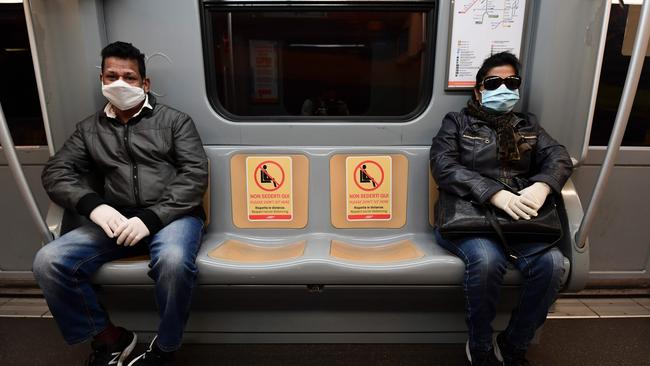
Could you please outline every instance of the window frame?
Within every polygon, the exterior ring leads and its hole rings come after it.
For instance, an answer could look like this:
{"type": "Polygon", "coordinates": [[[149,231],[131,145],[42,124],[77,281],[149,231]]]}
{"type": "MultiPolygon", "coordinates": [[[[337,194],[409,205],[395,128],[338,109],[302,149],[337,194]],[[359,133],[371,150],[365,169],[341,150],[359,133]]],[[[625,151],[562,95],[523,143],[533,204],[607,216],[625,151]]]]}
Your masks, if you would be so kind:
{"type": "Polygon", "coordinates": [[[435,48],[437,33],[437,20],[439,0],[403,1],[320,1],[316,2],[308,1],[283,1],[279,2],[259,1],[240,1],[199,0],[199,6],[205,82],[208,100],[212,109],[220,116],[231,122],[276,122],[289,123],[294,122],[323,123],[340,122],[363,123],[381,122],[404,123],[411,122],[422,114],[428,107],[432,99],[434,80],[435,48]],[[426,14],[426,46],[429,51],[424,60],[423,74],[421,79],[422,95],[416,107],[409,114],[393,116],[293,116],[289,115],[251,116],[236,115],[227,110],[220,101],[219,97],[215,64],[214,49],[210,47],[214,40],[212,31],[211,14],[215,11],[227,13],[261,11],[287,11],[287,7],[294,11],[418,11],[426,14]]]}

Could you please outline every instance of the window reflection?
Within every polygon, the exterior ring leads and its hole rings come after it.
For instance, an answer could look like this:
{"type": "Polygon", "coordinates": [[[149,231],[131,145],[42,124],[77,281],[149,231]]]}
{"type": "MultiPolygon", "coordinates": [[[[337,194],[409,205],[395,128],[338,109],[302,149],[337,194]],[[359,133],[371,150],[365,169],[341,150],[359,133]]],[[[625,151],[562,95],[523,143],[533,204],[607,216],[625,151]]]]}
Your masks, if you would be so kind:
{"type": "Polygon", "coordinates": [[[22,4],[0,4],[0,46],[0,70],[4,70],[0,87],[0,100],[15,146],[23,145],[42,146],[47,145],[32,61],[25,19],[22,4]]]}
{"type": "Polygon", "coordinates": [[[218,104],[229,113],[238,116],[300,116],[304,117],[359,116],[404,116],[415,112],[424,99],[425,75],[428,51],[426,18],[430,15],[425,11],[379,11],[231,12],[210,9],[208,16],[208,28],[210,32],[213,81],[218,104]]]}
{"type": "MultiPolygon", "coordinates": [[[[601,74],[590,141],[591,146],[602,146],[607,145],[612,131],[630,61],[628,45],[624,45],[626,26],[634,26],[638,23],[639,5],[630,5],[623,8],[617,4],[612,5],[601,74]]],[[[646,57],[644,63],[636,95],[622,144],[626,146],[650,146],[650,57],[646,57]]],[[[628,33],[628,43],[630,35],[628,33]]]]}

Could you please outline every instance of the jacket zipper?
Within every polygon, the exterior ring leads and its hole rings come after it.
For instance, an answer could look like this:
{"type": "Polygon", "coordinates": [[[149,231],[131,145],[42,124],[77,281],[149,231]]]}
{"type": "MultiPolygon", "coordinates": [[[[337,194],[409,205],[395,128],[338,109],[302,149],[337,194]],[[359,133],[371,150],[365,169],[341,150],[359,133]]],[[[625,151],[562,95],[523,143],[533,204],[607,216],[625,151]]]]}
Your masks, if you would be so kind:
{"type": "Polygon", "coordinates": [[[489,143],[489,139],[483,137],[477,136],[472,136],[464,134],[462,136],[466,138],[472,139],[475,140],[480,140],[484,142],[485,143],[489,143]]]}
{"type": "Polygon", "coordinates": [[[535,140],[539,137],[538,136],[537,134],[526,134],[520,133],[520,136],[525,140],[535,140]]]}
{"type": "Polygon", "coordinates": [[[133,186],[133,190],[137,207],[141,206],[139,193],[138,172],[137,163],[133,155],[132,151],[130,147],[129,130],[129,125],[127,122],[124,137],[124,141],[127,152],[130,159],[132,168],[133,186]]]}

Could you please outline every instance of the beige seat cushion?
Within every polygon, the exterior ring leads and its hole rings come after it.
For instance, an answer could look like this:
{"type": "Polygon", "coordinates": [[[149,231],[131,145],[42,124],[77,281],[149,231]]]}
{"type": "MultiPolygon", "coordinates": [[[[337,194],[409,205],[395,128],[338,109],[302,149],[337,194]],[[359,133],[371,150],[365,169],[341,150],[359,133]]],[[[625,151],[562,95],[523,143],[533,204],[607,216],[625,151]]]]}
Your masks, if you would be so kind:
{"type": "Polygon", "coordinates": [[[394,243],[379,245],[354,245],[336,240],[332,240],[330,250],[331,257],[351,261],[363,263],[373,263],[377,264],[384,263],[392,263],[417,259],[423,257],[424,255],[411,240],[404,240],[394,243]]]}
{"type": "Polygon", "coordinates": [[[261,246],[234,240],[228,240],[217,247],[207,255],[214,259],[224,260],[243,263],[264,263],[284,261],[295,259],[302,256],[305,249],[306,241],[301,241],[280,246],[276,245],[261,246]]]}

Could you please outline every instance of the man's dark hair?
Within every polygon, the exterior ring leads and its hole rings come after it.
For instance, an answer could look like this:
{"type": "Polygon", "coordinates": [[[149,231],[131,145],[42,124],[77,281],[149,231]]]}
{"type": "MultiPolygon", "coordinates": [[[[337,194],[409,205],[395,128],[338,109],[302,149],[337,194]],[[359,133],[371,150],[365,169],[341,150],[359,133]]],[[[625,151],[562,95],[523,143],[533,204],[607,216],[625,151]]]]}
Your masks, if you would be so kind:
{"type": "Polygon", "coordinates": [[[482,82],[485,77],[490,70],[495,67],[506,65],[511,65],[515,70],[515,74],[519,76],[520,68],[520,63],[516,56],[509,52],[501,52],[492,55],[486,59],[484,61],[481,67],[478,71],[476,75],[476,82],[475,89],[479,90],[482,82]]]}
{"type": "Polygon", "coordinates": [[[122,59],[126,59],[137,60],[139,72],[143,80],[146,76],[145,59],[145,55],[141,53],[139,49],[135,47],[130,43],[123,42],[117,41],[106,46],[101,52],[102,59],[101,66],[102,72],[104,71],[104,67],[105,59],[109,57],[114,57],[122,59]]]}

